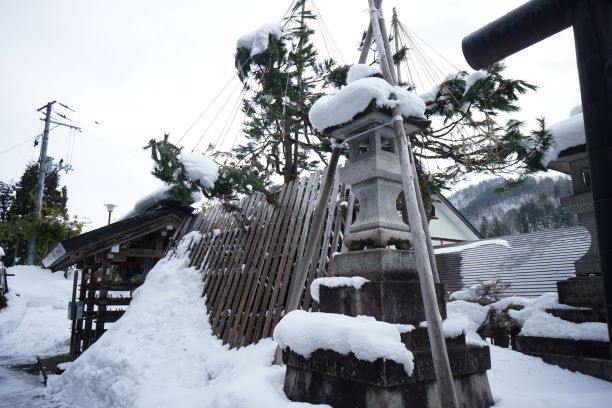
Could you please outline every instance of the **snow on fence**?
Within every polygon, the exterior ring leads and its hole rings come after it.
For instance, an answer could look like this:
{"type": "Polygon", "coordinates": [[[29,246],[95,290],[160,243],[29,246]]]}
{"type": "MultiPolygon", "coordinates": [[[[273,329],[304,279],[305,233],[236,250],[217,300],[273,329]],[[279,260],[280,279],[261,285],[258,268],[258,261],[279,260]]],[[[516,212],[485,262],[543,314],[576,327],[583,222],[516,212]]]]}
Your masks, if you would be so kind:
{"type": "MultiPolygon", "coordinates": [[[[232,213],[215,208],[190,218],[177,231],[177,243],[184,234],[198,230],[204,237],[190,252],[191,264],[202,271],[204,283],[203,293],[213,331],[226,343],[234,347],[245,346],[265,337],[270,337],[275,326],[283,315],[289,290],[295,283],[292,278],[299,264],[306,261],[303,257],[306,241],[322,180],[322,172],[318,171],[307,177],[290,182],[283,187],[276,205],[269,204],[261,193],[245,198],[240,202],[241,211],[232,213]]],[[[307,310],[314,305],[308,288],[313,279],[327,275],[333,255],[341,247],[346,207],[338,204],[346,199],[346,187],[340,185],[336,176],[323,228],[318,237],[317,259],[310,261],[308,278],[304,288],[301,302],[302,308],[307,310]]]]}

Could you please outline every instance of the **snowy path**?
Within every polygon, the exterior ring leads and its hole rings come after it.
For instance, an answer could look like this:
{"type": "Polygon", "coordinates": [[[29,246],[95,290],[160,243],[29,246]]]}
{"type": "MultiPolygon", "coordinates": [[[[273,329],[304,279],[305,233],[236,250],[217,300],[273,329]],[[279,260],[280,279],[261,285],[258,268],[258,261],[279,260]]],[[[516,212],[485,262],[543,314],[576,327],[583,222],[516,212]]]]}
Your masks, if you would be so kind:
{"type": "Polygon", "coordinates": [[[66,318],[67,314],[67,303],[71,295],[72,285],[71,281],[64,278],[61,273],[52,274],[48,271],[40,268],[19,266],[11,268],[9,273],[15,273],[15,277],[11,277],[9,281],[10,291],[7,295],[9,307],[0,312],[0,406],[14,408],[29,407],[48,407],[52,406],[48,398],[41,398],[46,392],[39,374],[28,372],[13,365],[33,364],[37,355],[48,355],[66,352],[69,333],[69,322],[66,318]]]}

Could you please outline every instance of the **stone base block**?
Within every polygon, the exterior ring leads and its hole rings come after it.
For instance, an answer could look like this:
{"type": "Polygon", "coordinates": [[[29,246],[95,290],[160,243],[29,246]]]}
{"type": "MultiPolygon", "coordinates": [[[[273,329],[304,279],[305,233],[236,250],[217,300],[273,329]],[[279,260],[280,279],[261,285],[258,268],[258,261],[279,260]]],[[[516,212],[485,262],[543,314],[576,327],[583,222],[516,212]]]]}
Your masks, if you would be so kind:
{"type": "MultiPolygon", "coordinates": [[[[422,295],[420,289],[420,283],[416,281],[372,281],[366,283],[359,289],[352,287],[339,287],[333,288],[321,286],[319,290],[320,296],[320,312],[343,314],[350,316],[366,315],[372,316],[378,320],[392,323],[411,324],[418,328],[419,323],[426,320],[422,295]]],[[[444,284],[436,284],[436,288],[439,311],[444,320],[446,317],[446,305],[444,301],[444,284]]]]}
{"type": "Polygon", "coordinates": [[[515,337],[516,345],[516,350],[526,354],[535,355],[547,354],[554,355],[562,355],[576,357],[580,357],[604,359],[610,359],[609,342],[586,340],[576,340],[552,338],[525,336],[520,335],[515,337]]]}
{"type": "Polygon", "coordinates": [[[600,309],[547,309],[546,312],[551,314],[564,320],[576,323],[593,322],[597,322],[606,323],[606,315],[604,310],[600,309]]]}
{"type": "Polygon", "coordinates": [[[545,354],[531,353],[531,355],[542,358],[547,363],[556,365],[560,367],[575,371],[608,381],[612,382],[612,361],[607,359],[600,359],[581,357],[577,357],[561,355],[545,354]]]}
{"type": "Polygon", "coordinates": [[[603,309],[605,304],[601,277],[597,276],[590,276],[588,277],[576,277],[570,278],[564,281],[557,282],[557,289],[560,303],[580,307],[589,307],[603,309]]]}
{"type": "Polygon", "coordinates": [[[334,256],[334,276],[360,276],[372,281],[385,280],[397,281],[406,280],[417,280],[418,278],[415,256],[413,251],[389,249],[380,248],[363,251],[346,252],[334,256]]]}
{"type": "MultiPolygon", "coordinates": [[[[306,402],[314,404],[327,404],[335,408],[438,408],[442,406],[435,382],[431,381],[413,383],[406,386],[384,387],[371,384],[362,383],[345,378],[331,376],[287,366],[284,390],[289,400],[306,402]]],[[[488,408],[494,404],[486,374],[485,372],[454,377],[454,383],[461,408],[488,408]]]]}

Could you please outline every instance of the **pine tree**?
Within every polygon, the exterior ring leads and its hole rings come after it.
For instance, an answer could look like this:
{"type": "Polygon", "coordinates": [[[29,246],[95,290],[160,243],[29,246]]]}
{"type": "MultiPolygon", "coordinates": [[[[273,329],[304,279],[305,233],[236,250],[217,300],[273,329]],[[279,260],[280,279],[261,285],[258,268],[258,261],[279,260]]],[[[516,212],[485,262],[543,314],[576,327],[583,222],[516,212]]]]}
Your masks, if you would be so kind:
{"type": "Polygon", "coordinates": [[[489,224],[488,220],[484,215],[481,219],[479,231],[480,235],[484,238],[487,238],[488,236],[488,230],[489,224]]]}
{"type": "Polygon", "coordinates": [[[7,222],[9,218],[9,212],[13,202],[15,198],[15,186],[9,183],[5,183],[0,181],[0,222],[7,222]]]}
{"type": "MultiPolygon", "coordinates": [[[[4,192],[1,197],[3,201],[11,201],[7,216],[0,224],[0,245],[5,249],[7,256],[3,259],[8,266],[18,263],[20,259],[25,259],[28,240],[33,228],[33,214],[38,168],[37,163],[29,163],[18,183],[14,187],[14,197],[6,197],[4,192]]],[[[75,218],[69,219],[66,203],[68,198],[66,186],[60,187],[60,180],[59,171],[55,169],[46,175],[45,180],[41,213],[42,217],[37,228],[37,244],[35,258],[37,264],[59,242],[77,235],[81,232],[82,224],[75,218]]]]}
{"type": "Polygon", "coordinates": [[[317,168],[321,162],[327,162],[326,153],[330,151],[330,143],[313,129],[308,118],[308,113],[314,101],[321,96],[323,87],[338,83],[338,76],[348,68],[344,66],[335,71],[335,63],[332,59],[319,62],[316,50],[311,39],[314,32],[308,23],[316,18],[314,14],[306,8],[306,0],[294,1],[290,16],[286,21],[282,40],[271,35],[268,49],[259,54],[251,56],[248,49],[238,49],[236,55],[236,66],[244,84],[252,93],[250,98],[245,99],[242,109],[248,118],[243,129],[248,143],[236,147],[229,155],[235,163],[246,163],[264,179],[268,179],[273,174],[281,175],[285,183],[295,179],[304,171],[311,171],[317,168]]]}

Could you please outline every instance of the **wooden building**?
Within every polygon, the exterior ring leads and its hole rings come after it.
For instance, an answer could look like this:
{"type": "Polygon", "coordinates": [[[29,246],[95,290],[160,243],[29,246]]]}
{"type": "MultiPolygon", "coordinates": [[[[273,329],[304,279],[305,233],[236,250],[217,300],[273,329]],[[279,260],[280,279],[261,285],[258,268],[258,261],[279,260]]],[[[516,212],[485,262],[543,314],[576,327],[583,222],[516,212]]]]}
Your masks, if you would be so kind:
{"type": "Polygon", "coordinates": [[[77,269],[74,276],[72,300],[69,309],[69,317],[72,321],[70,354],[78,354],[86,349],[101,336],[106,329],[105,325],[116,321],[123,315],[125,308],[130,303],[132,291],[142,283],[147,273],[164,254],[171,243],[178,228],[190,215],[192,209],[169,203],[164,203],[144,212],[64,241],[56,246],[43,261],[44,266],[54,271],[65,270],[74,265],[77,269]]]}

